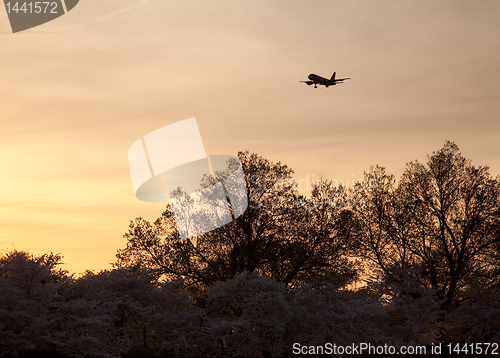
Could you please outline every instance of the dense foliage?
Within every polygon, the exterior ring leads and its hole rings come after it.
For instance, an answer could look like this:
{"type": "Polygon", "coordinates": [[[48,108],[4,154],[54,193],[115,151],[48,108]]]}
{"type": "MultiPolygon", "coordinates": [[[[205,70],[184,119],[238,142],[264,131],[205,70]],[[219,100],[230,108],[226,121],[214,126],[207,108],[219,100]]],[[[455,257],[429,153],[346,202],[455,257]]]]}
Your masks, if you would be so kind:
{"type": "Polygon", "coordinates": [[[292,344],[311,345],[364,343],[402,345],[442,342],[498,342],[500,335],[499,261],[500,257],[500,179],[491,176],[487,167],[475,167],[461,155],[455,143],[447,142],[442,149],[429,156],[426,163],[411,162],[398,182],[381,167],[372,167],[363,180],[350,188],[335,186],[332,181],[322,180],[314,185],[310,198],[299,195],[291,168],[246,152],[238,153],[246,178],[249,207],[243,215],[228,225],[190,240],[180,240],[170,207],[153,224],[139,217],[129,225],[125,248],[119,250],[113,269],[97,273],[87,272],[77,278],[60,269],[61,257],[53,254],[37,255],[15,250],[0,257],[0,352],[14,354],[31,349],[58,353],[72,357],[120,357],[127,353],[137,356],[160,353],[190,357],[276,357],[291,353],[292,344]]]}

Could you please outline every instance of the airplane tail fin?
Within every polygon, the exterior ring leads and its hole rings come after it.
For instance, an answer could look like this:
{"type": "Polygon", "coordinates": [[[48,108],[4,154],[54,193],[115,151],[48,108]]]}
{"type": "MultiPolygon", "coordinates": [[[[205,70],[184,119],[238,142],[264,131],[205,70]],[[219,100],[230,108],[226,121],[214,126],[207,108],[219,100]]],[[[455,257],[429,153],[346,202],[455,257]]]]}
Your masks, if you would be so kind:
{"type": "Polygon", "coordinates": [[[334,81],[335,80],[336,72],[334,72],[330,80],[330,81],[334,81]]]}

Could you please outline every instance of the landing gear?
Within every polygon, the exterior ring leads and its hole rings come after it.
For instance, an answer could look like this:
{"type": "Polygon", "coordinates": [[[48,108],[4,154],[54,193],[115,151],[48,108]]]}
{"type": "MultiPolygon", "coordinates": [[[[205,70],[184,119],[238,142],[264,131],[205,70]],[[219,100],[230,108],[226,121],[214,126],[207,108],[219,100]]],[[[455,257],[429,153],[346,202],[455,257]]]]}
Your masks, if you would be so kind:
{"type": "Polygon", "coordinates": [[[314,88],[317,88],[317,85],[314,85],[314,88]]]}

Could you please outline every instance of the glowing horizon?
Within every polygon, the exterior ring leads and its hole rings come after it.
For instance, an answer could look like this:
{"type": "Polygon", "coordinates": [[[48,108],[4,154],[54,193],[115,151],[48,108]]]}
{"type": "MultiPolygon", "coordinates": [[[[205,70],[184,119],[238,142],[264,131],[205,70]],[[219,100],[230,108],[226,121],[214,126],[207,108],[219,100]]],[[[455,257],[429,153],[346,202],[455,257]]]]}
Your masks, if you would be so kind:
{"type": "Polygon", "coordinates": [[[297,182],[313,174],[339,180],[359,179],[370,165],[382,165],[398,179],[409,160],[425,161],[426,155],[440,149],[447,140],[453,141],[474,165],[488,165],[492,175],[500,174],[500,132],[498,92],[500,50],[497,45],[499,3],[489,0],[476,5],[463,0],[450,4],[428,1],[415,3],[379,2],[272,1],[240,4],[229,1],[202,2],[129,0],[86,0],[62,17],[33,29],[13,34],[4,9],[0,14],[0,41],[3,51],[0,90],[2,101],[0,155],[0,250],[16,248],[38,254],[50,251],[62,254],[71,272],[109,268],[117,249],[124,247],[128,221],[140,216],[152,221],[162,214],[166,204],[141,202],[135,198],[128,167],[127,149],[136,140],[151,131],[186,118],[196,117],[207,154],[234,154],[247,149],[275,162],[280,161],[294,169],[297,182]],[[340,78],[353,78],[342,85],[316,89],[299,82],[312,73],[329,78],[335,70],[340,78]]]}

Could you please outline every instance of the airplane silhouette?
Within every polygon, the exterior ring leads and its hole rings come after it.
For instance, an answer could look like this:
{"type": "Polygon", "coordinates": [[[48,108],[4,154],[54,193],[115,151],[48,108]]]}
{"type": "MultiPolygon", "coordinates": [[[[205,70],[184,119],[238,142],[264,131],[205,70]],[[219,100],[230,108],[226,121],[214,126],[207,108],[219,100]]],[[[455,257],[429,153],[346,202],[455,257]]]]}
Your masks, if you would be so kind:
{"type": "Polygon", "coordinates": [[[317,88],[317,84],[323,85],[326,87],[332,86],[341,83],[345,80],[351,79],[352,78],[335,79],[336,73],[337,72],[334,72],[331,78],[332,79],[329,79],[319,76],[315,74],[311,74],[308,76],[309,80],[310,81],[299,81],[305,83],[308,85],[310,85],[314,84],[314,88],[317,88]]]}

